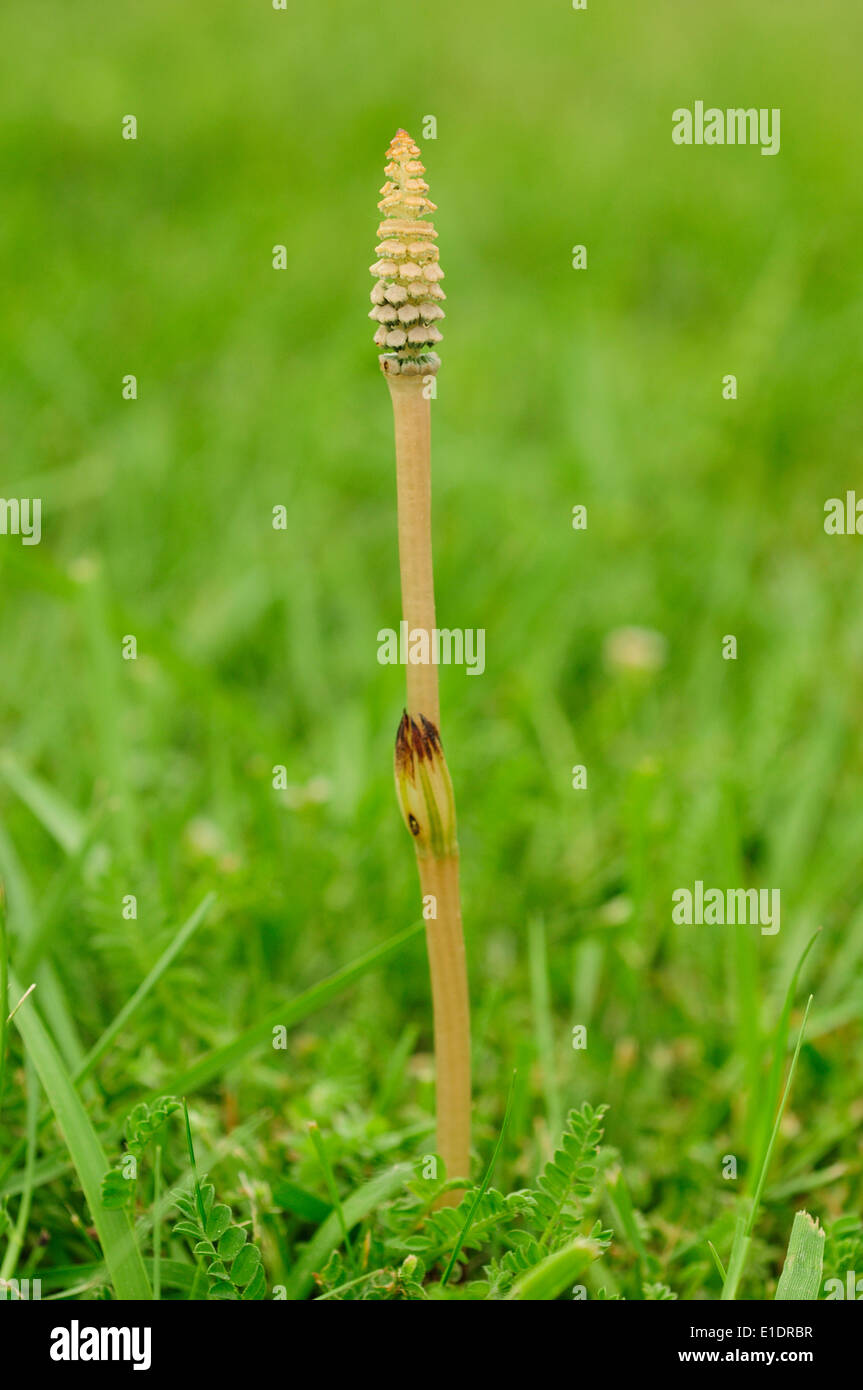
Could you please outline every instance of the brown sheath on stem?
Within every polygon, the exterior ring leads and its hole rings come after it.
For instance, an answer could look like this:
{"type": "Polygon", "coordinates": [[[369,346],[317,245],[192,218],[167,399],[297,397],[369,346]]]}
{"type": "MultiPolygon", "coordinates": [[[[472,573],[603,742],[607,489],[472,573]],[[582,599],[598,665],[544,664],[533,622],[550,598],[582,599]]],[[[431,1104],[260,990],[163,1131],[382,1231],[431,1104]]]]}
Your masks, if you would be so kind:
{"type": "MultiPolygon", "coordinates": [[[[371,269],[378,278],[372,294],[372,316],[379,324],[374,341],[390,350],[379,358],[388,381],[394,413],[397,468],[398,525],[403,618],[407,625],[409,650],[417,633],[425,633],[427,661],[406,664],[407,706],[398,731],[395,758],[396,789],[406,825],[414,839],[424,905],[433,1002],[436,1067],[437,1145],[449,1178],[469,1179],[471,1090],[469,1001],[460,901],[454,794],[441,744],[437,666],[432,659],[435,618],[431,532],[430,382],[440,363],[432,348],[442,339],[436,324],[443,316],[436,232],[426,215],[433,211],[418,148],[404,130],[398,132],[388,151],[387,182],[382,189],[379,260],[371,269]]],[[[462,1194],[455,1188],[440,1201],[454,1206],[462,1194]]]]}
{"type": "MultiPolygon", "coordinates": [[[[459,862],[453,789],[436,725],[420,713],[415,718],[406,710],[400,723],[395,749],[395,779],[398,799],[407,828],[413,836],[426,918],[426,936],[432,990],[436,1068],[437,1146],[449,1177],[470,1178],[470,1119],[471,1103],[469,998],[459,890],[459,862]]],[[[455,1188],[441,1199],[441,1204],[456,1204],[462,1193],[455,1188]]]]}

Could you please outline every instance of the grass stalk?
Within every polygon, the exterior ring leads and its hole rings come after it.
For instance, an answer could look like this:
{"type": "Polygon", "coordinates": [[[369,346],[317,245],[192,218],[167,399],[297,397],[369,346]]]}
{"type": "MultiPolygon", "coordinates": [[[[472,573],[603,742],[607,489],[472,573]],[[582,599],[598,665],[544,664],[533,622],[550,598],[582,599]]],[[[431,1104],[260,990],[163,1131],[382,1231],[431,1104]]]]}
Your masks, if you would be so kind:
{"type": "Polygon", "coordinates": [[[813,996],[809,995],[783,1092],[773,1123],[769,1141],[760,1163],[754,1193],[748,1204],[748,1210],[741,1211],[738,1216],[729,1264],[721,1295],[722,1302],[736,1299],[738,1287],[745,1268],[754,1228],[769,1167],[790,1092],[803,1040],[813,996]]]}
{"type": "Polygon", "coordinates": [[[92,1072],[119,1033],[123,1030],[203,921],[216,898],[214,893],[208,893],[184,924],[134,993],[100,1037],[74,1072],[73,1080],[78,1084],[92,1072]]]}
{"type": "Polygon", "coordinates": [[[564,1114],[558,1081],[554,1035],[555,1026],[549,985],[547,941],[545,923],[541,917],[532,917],[528,923],[528,952],[532,1007],[536,1053],[541,1072],[547,1120],[552,1148],[563,1128],[564,1114]]]}
{"type": "MultiPolygon", "coordinates": [[[[76,1170],[84,1196],[88,1205],[117,1299],[150,1301],[152,1294],[141,1254],[137,1246],[128,1213],[104,1207],[101,1192],[101,1182],[108,1165],[101,1143],[53,1041],[31,1002],[15,1012],[15,1022],[50,1103],[76,1170]]],[[[13,994],[22,994],[10,971],[9,981],[13,994]]]]}
{"type": "MultiPolygon", "coordinates": [[[[459,862],[452,786],[441,745],[438,677],[433,645],[435,614],[431,526],[431,430],[428,380],[436,374],[440,362],[432,348],[442,337],[435,324],[443,317],[436,232],[427,215],[434,211],[416,144],[400,129],[390,145],[381,202],[379,260],[371,269],[377,280],[372,296],[371,316],[379,324],[374,341],[389,350],[379,358],[390,392],[394,417],[397,482],[399,556],[403,619],[406,625],[411,658],[406,665],[406,708],[397,734],[395,766],[397,792],[407,826],[414,839],[424,908],[433,1005],[436,1067],[437,1146],[448,1176],[469,1178],[471,1089],[469,1000],[459,889],[459,862]]],[[[456,1206],[462,1194],[453,1188],[440,1200],[456,1206]]]]}
{"type": "Polygon", "coordinates": [[[334,1175],[317,1122],[313,1121],[308,1124],[309,1135],[325,1180],[333,1210],[338,1218],[343,1241],[351,1263],[354,1264],[353,1253],[349,1232],[334,1175]]]}
{"type": "Polygon", "coordinates": [[[16,1219],[0,1269],[0,1287],[14,1276],[17,1262],[24,1244],[32,1202],[38,1131],[39,1083],[33,1063],[28,1056],[24,1066],[26,1085],[26,1157],[21,1195],[16,1219]]]}
{"type": "Polygon", "coordinates": [[[401,1163],[377,1175],[343,1200],[341,1214],[334,1210],[320,1226],[292,1268],[286,1282],[286,1297],[288,1301],[303,1301],[314,1287],[314,1273],[323,1268],[333,1250],[338,1248],[343,1240],[342,1231],[343,1225],[349,1230],[370,1213],[404,1192],[406,1185],[415,1174],[412,1163],[401,1163]]]}

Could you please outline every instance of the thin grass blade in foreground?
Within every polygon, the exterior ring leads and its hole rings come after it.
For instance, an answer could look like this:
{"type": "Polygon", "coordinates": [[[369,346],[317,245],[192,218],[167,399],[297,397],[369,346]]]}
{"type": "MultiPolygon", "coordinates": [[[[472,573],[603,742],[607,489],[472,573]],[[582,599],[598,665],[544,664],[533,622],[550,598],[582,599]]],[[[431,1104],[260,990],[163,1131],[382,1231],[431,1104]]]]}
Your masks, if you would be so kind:
{"type": "MultiPolygon", "coordinates": [[[[436,1066],[437,1146],[449,1177],[469,1178],[471,1088],[469,999],[459,891],[459,864],[453,789],[441,743],[437,668],[432,658],[435,615],[431,532],[430,400],[424,383],[438,371],[439,360],[432,348],[442,339],[436,324],[443,317],[436,230],[427,215],[436,210],[429,198],[419,148],[404,130],[398,130],[388,150],[387,180],[381,191],[378,260],[370,269],[377,279],[371,295],[376,344],[388,350],[378,358],[389,387],[394,415],[397,476],[399,555],[403,615],[413,658],[406,665],[407,705],[397,734],[395,758],[396,789],[404,820],[414,840],[423,900],[434,907],[426,925],[433,1004],[436,1066]]],[[[461,1194],[453,1188],[440,1200],[456,1206],[461,1194]]]]}
{"type": "MultiPolygon", "coordinates": [[[[12,841],[0,822],[0,874],[6,886],[10,921],[9,938],[17,938],[26,955],[38,929],[38,921],[33,890],[22,862],[12,841]],[[13,924],[18,930],[11,930],[13,924]]],[[[43,960],[33,971],[39,987],[41,1007],[68,1067],[78,1066],[84,1055],[84,1049],[79,1038],[77,1027],[57,972],[49,960],[43,960]]],[[[0,1169],[5,1174],[8,1170],[5,1162],[0,1169]]]]}
{"type": "Polygon", "coordinates": [[[39,1084],[31,1058],[26,1058],[24,1068],[26,1091],[26,1155],[21,1196],[14,1226],[11,1231],[0,1269],[0,1289],[14,1276],[18,1260],[23,1248],[31,1209],[37,1140],[39,1101],[39,1084]]]}
{"type": "Polygon", "coordinates": [[[128,1023],[131,1018],[202,923],[215,900],[215,893],[207,894],[182,927],[137,989],[94,1045],[75,1072],[75,1082],[79,1082],[90,1073],[108,1049],[116,1036],[128,1023]]]}
{"type": "Polygon", "coordinates": [[[768,1145],[761,1162],[754,1194],[749,1204],[748,1212],[742,1211],[738,1217],[725,1282],[721,1295],[722,1302],[736,1299],[739,1283],[744,1271],[750,1244],[770,1163],[794,1077],[813,997],[809,995],[782,1097],[774,1121],[768,1145]]]}
{"type": "MultiPolygon", "coordinates": [[[[54,1044],[31,1002],[27,1001],[16,1013],[14,1019],[55,1115],[75,1167],[95,1226],[116,1297],[122,1300],[151,1300],[152,1294],[141,1253],[136,1243],[130,1219],[125,1212],[105,1209],[101,1197],[101,1180],[109,1165],[102,1146],[54,1044]]],[[[21,995],[14,978],[10,977],[11,991],[17,998],[21,995]]]]}
{"type": "MultiPolygon", "coordinates": [[[[126,1026],[172,963],[200,926],[215,899],[215,894],[211,893],[206,895],[194,913],[187,920],[138,988],[84,1058],[71,1069],[71,1080],[75,1086],[82,1086],[119,1032],[126,1026]]],[[[3,1178],[7,1172],[11,1172],[23,1151],[23,1142],[14,1147],[7,1162],[0,1173],[0,1196],[4,1188],[3,1178]]],[[[46,1110],[39,1123],[40,1131],[50,1118],[50,1110],[46,1110]]]]}
{"type": "Polygon", "coordinates": [[[186,1095],[206,1084],[238,1062],[266,1039],[271,1038],[273,1026],[291,1027],[330,1001],[356,980],[397,953],[422,931],[423,923],[419,920],[294,998],[273,1007],[253,1025],[228,1043],[202,1055],[185,1069],[169,1078],[159,1090],[186,1095]]]}
{"type": "Polygon", "coordinates": [[[797,994],[797,990],[806,960],[821,935],[820,926],[810,938],[799,958],[788,985],[774,1036],[770,1071],[762,1098],[763,1115],[757,1146],[754,1150],[754,1161],[746,1191],[752,1191],[755,1176],[760,1170],[760,1164],[770,1142],[772,1119],[779,1100],[782,1087],[782,1076],[787,1047],[791,1014],[797,994]]]}
{"type": "Polygon", "coordinates": [[[314,1284],[314,1273],[323,1268],[332,1252],[344,1241],[343,1230],[349,1230],[368,1214],[403,1191],[407,1182],[414,1176],[414,1166],[409,1163],[402,1163],[387,1171],[377,1175],[343,1201],[339,1212],[333,1211],[319,1228],[290,1274],[286,1287],[287,1300],[301,1300],[307,1297],[314,1284]]]}

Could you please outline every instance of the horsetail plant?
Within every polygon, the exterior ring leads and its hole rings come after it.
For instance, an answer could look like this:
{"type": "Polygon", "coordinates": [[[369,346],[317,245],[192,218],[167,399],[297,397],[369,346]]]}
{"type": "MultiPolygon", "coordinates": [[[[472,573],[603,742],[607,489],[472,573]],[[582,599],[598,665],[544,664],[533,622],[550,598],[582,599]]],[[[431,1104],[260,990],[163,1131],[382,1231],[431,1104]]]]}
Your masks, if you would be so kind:
{"type": "MultiPolygon", "coordinates": [[[[386,351],[378,358],[390,391],[394,415],[397,476],[399,554],[403,616],[412,648],[426,659],[406,664],[406,706],[395,741],[395,780],[400,809],[414,842],[423,899],[433,1004],[436,1069],[437,1146],[449,1178],[469,1178],[471,1085],[469,1003],[459,887],[459,864],[453,789],[441,743],[437,668],[430,659],[435,622],[431,529],[430,380],[441,365],[433,348],[443,337],[436,325],[443,317],[437,232],[427,215],[434,212],[418,147],[405,130],[399,129],[389,147],[380,210],[378,261],[370,268],[376,279],[370,316],[379,324],[373,340],[386,351]]],[[[449,1188],[441,1201],[455,1206],[461,1193],[449,1188]]]]}

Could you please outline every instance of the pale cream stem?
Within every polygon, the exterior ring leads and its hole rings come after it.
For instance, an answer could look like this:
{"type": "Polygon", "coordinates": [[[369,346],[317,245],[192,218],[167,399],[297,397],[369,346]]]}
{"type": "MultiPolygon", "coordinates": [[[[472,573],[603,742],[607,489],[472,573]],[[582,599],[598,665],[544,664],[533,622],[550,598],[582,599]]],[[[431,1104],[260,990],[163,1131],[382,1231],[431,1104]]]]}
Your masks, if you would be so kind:
{"type": "MultiPolygon", "coordinates": [[[[432,895],[436,901],[437,918],[425,923],[433,1003],[436,1063],[437,1145],[449,1177],[470,1177],[471,1062],[470,1057],[470,1014],[465,953],[460,904],[458,854],[441,859],[417,858],[423,896],[432,895]]],[[[445,1204],[455,1204],[462,1195],[459,1190],[446,1194],[445,1204]]]]}
{"type": "MultiPolygon", "coordinates": [[[[386,373],[394,410],[397,472],[399,557],[400,563],[403,617],[407,625],[409,640],[411,632],[426,631],[431,656],[435,614],[431,533],[430,430],[430,402],[424,394],[422,375],[394,375],[386,373]]],[[[439,728],[440,721],[438,675],[437,668],[430,659],[427,664],[406,664],[407,711],[414,716],[422,714],[439,728]]]]}

